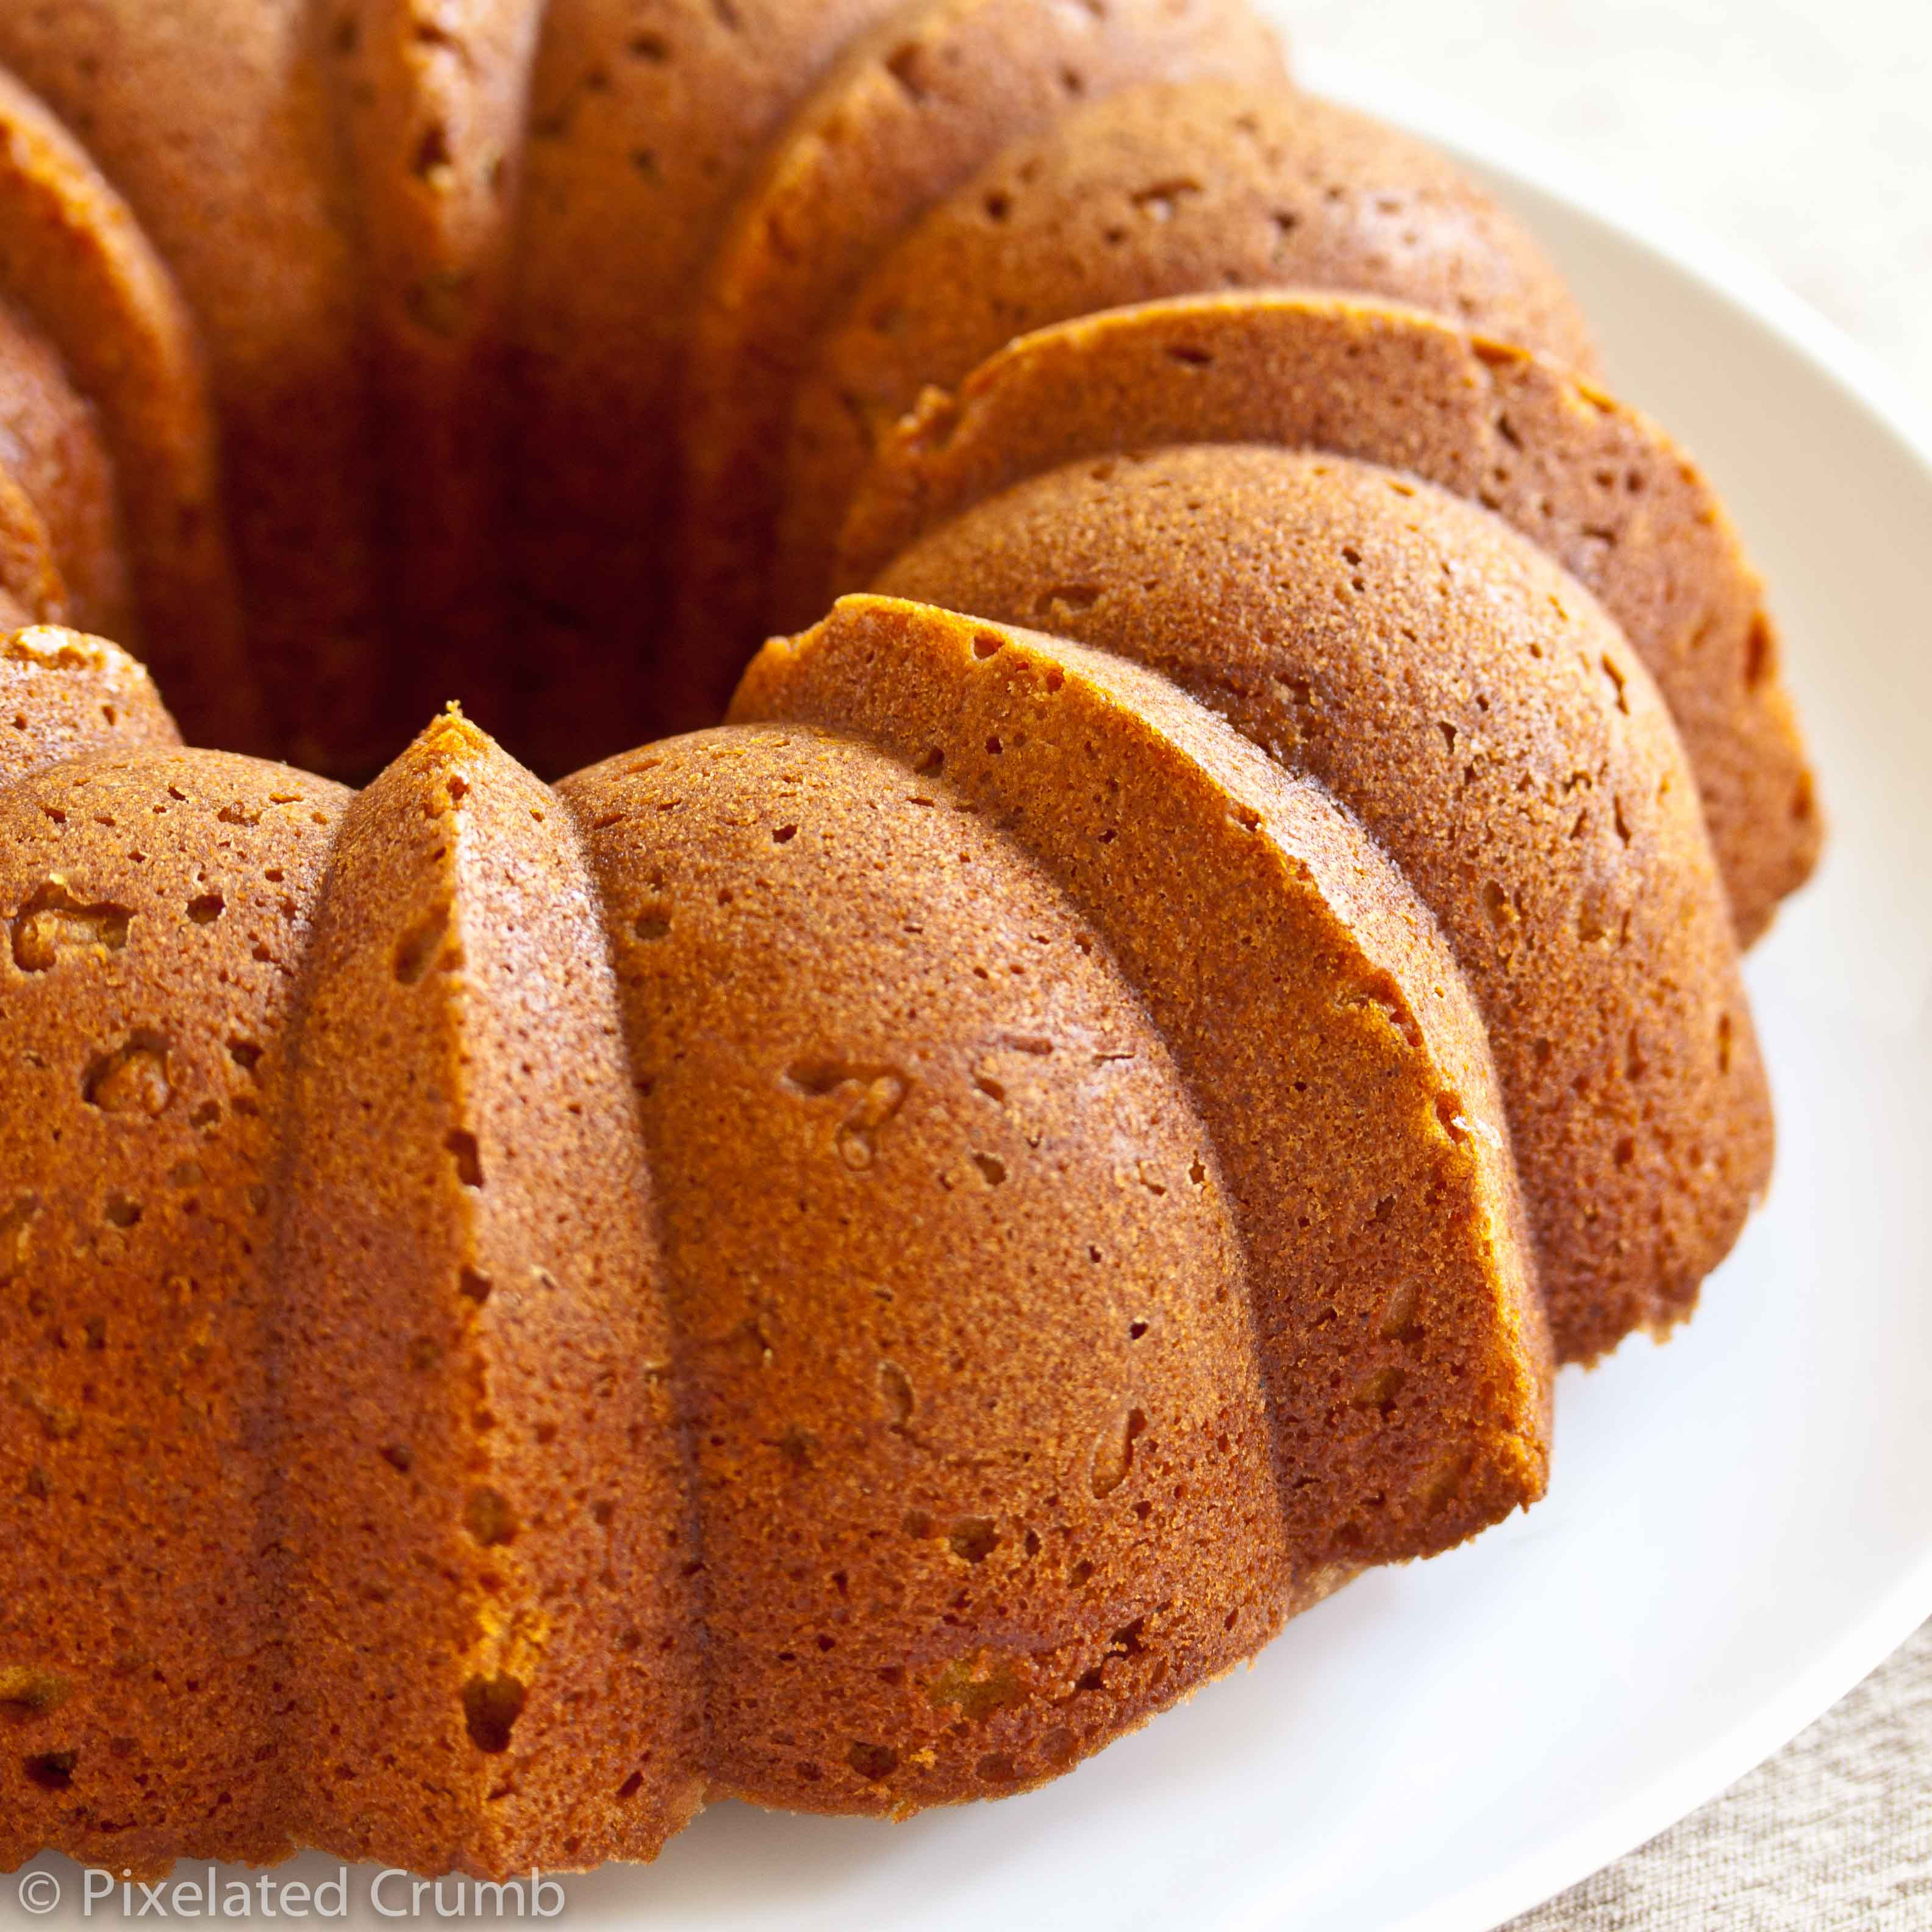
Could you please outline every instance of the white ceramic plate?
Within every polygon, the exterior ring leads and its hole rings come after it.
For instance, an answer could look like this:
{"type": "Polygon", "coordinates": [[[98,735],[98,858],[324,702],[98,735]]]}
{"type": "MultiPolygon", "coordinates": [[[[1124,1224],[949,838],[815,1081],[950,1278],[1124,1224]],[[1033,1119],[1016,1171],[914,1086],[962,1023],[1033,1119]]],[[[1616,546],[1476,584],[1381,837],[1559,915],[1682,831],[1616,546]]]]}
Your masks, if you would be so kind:
{"type": "MultiPolygon", "coordinates": [[[[1618,388],[1672,425],[1715,476],[1771,581],[1835,831],[1822,876],[1784,916],[1748,968],[1779,1102],[1781,1150],[1775,1190],[1688,1330],[1662,1349],[1639,1341],[1597,1372],[1561,1380],[1553,1489],[1543,1506],[1446,1559],[1366,1578],[1296,1624],[1261,1660],[1038,1795],[891,1825],[778,1816],[728,1804],[707,1814],[649,1871],[616,1870],[568,1882],[569,1924],[776,1932],[1277,1928],[1304,1932],[1484,1932],[1645,1840],[1765,1757],[1872,1667],[1932,1610],[1932,1294],[1923,1219],[1932,1197],[1932,434],[1847,344],[1781,290],[1531,146],[1375,77],[1304,62],[1310,83],[1413,126],[1462,155],[1542,236],[1598,323],[1618,388]]],[[[0,1882],[0,1919],[15,1917],[15,1880],[0,1882]]]]}

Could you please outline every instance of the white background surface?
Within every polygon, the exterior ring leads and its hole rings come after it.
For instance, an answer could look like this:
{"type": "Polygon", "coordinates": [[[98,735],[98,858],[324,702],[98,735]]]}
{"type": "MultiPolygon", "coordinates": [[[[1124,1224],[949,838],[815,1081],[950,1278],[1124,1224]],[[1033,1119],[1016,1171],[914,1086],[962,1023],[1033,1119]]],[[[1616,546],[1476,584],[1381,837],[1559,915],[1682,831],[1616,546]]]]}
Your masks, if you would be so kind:
{"type": "Polygon", "coordinates": [[[1708,230],[1774,274],[1932,399],[1932,4],[1927,0],[1268,0],[1296,45],[1400,75],[1548,142],[1708,230]]]}

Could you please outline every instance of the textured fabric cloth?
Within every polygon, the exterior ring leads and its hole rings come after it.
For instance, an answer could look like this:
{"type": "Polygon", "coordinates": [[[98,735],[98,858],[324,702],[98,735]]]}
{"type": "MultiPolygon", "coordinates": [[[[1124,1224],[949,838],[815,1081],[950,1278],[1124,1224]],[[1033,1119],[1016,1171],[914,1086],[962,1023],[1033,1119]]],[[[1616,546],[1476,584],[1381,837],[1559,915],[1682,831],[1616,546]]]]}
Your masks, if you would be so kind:
{"type": "Polygon", "coordinates": [[[1787,1748],[1712,1804],[1558,1898],[1510,1922],[1511,1932],[1924,1932],[1932,1925],[1932,1623],[1927,1624],[1891,1660],[1787,1748]]]}

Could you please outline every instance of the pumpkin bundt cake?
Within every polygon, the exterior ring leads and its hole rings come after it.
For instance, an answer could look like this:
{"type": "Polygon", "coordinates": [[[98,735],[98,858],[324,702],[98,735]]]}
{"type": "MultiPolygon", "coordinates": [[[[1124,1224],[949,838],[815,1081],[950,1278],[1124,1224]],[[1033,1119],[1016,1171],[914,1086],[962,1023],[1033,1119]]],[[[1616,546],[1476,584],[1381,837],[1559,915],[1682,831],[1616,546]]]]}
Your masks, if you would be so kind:
{"type": "Polygon", "coordinates": [[[891,1815],[1046,1780],[1240,1660],[1357,1570],[1443,1551],[1543,1493],[1552,1370],[1683,1318],[1768,1180],[1772,1125],[1737,955],[1815,862],[1820,819],[1760,586],[1708,484],[1664,432],[1598,389],[1587,328],[1533,244],[1437,156],[1288,84],[1274,41],[1237,0],[38,0],[0,15],[0,1869],[51,1847],[120,1871],[296,1850],[487,1875],[650,1857],[709,1798],[891,1815]]]}

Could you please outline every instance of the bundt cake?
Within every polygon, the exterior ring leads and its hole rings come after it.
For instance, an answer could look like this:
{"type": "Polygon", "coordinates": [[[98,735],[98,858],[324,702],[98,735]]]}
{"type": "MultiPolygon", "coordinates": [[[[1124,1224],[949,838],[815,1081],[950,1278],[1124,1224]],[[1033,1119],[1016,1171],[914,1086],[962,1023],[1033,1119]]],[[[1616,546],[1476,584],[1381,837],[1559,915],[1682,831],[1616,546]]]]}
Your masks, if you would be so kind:
{"type": "Polygon", "coordinates": [[[271,1862],[304,1845],[425,1872],[572,1869],[653,1855],[709,1797],[891,1815],[1046,1780],[1239,1661],[1358,1570],[1447,1550],[1543,1493],[1552,1371],[1682,1319],[1768,1180],[1772,1124],[1737,956],[1815,862],[1821,824],[1760,589],[1709,486],[1664,433],[1600,390],[1586,326],[1532,243],[1436,155],[1289,86],[1268,34],[1233,0],[35,0],[0,12],[0,1869],[48,1849],[140,1875],[183,1857],[271,1862]]]}

